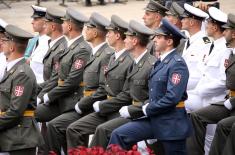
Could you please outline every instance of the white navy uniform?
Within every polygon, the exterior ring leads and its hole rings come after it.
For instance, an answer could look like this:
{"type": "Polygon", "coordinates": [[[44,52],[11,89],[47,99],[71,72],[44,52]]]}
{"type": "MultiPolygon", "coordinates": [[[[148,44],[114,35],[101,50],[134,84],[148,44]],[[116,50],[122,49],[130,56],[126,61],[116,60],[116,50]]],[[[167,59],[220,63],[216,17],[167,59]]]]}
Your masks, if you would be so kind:
{"type": "Polygon", "coordinates": [[[46,35],[41,35],[43,36],[39,36],[38,42],[38,46],[34,49],[30,57],[30,66],[34,73],[36,77],[37,83],[41,83],[44,82],[43,75],[43,59],[49,48],[48,41],[49,43],[50,37],[46,35]]]}
{"type": "Polygon", "coordinates": [[[198,82],[198,83],[194,89],[188,91],[188,100],[185,101],[185,106],[187,111],[189,112],[197,110],[212,103],[214,103],[225,100],[226,90],[225,82],[226,78],[225,71],[225,67],[228,61],[229,55],[230,53],[226,46],[226,41],[224,37],[223,37],[214,41],[214,47],[210,55],[209,53],[204,57],[204,61],[200,62],[197,66],[197,70],[202,74],[202,76],[198,82]]]}
{"type": "MultiPolygon", "coordinates": [[[[188,41],[190,41],[190,45],[186,50],[186,45],[183,51],[182,57],[184,58],[188,66],[190,75],[188,83],[187,90],[191,90],[195,88],[198,82],[202,76],[202,72],[198,69],[198,63],[204,62],[203,61],[205,57],[209,51],[211,43],[211,42],[208,37],[206,37],[204,33],[201,31],[200,31],[193,35],[192,35],[188,41]]],[[[187,46],[187,41],[186,44],[187,46]]]]}

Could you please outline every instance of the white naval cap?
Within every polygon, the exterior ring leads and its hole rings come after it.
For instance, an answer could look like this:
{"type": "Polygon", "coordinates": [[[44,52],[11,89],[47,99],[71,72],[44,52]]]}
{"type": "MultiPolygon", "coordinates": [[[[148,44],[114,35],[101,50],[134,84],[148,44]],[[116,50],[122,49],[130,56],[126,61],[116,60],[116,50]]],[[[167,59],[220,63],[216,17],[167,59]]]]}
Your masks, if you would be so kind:
{"type": "Polygon", "coordinates": [[[185,12],[181,15],[184,19],[185,18],[189,17],[199,20],[203,20],[208,18],[209,16],[207,13],[198,8],[192,6],[186,3],[184,5],[185,12]]]}
{"type": "Polygon", "coordinates": [[[8,24],[2,19],[0,19],[0,32],[5,32],[5,28],[8,24]]]}
{"type": "Polygon", "coordinates": [[[45,17],[46,12],[46,8],[44,7],[37,6],[35,5],[30,6],[32,7],[33,11],[34,11],[32,16],[30,17],[34,18],[45,17]]]}
{"type": "Polygon", "coordinates": [[[225,24],[226,23],[228,18],[226,13],[223,12],[219,9],[215,7],[210,7],[208,10],[208,11],[210,18],[213,22],[217,22],[223,24],[225,24]]]}

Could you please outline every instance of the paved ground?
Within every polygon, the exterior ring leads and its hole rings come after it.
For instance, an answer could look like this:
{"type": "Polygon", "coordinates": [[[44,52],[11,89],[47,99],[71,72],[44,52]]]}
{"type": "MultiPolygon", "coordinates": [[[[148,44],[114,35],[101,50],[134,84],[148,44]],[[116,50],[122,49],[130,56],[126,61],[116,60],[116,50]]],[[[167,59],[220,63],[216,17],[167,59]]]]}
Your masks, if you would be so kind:
{"type": "MultiPolygon", "coordinates": [[[[83,4],[82,0],[78,2],[67,2],[67,0],[66,1],[66,5],[67,3],[68,7],[72,7],[80,11],[85,14],[89,17],[90,14],[95,11],[100,13],[105,16],[109,18],[112,14],[116,14],[118,15],[127,21],[131,19],[136,19],[134,20],[142,21],[141,19],[143,15],[144,11],[143,9],[148,2],[148,0],[142,1],[130,0],[125,4],[120,4],[108,3],[108,5],[104,6],[98,6],[98,5],[90,7],[85,7],[83,4]]],[[[32,13],[31,5],[36,3],[36,0],[30,0],[24,1],[22,0],[18,2],[14,1],[11,4],[11,9],[6,8],[3,4],[0,4],[0,18],[1,18],[5,20],[9,23],[20,26],[21,27],[32,32],[31,24],[31,19],[30,17],[32,13]]],[[[225,13],[231,12],[235,13],[234,9],[235,7],[235,1],[233,0],[219,0],[221,4],[221,8],[225,13]]],[[[61,0],[52,0],[45,2],[41,2],[41,5],[47,7],[57,7],[57,8],[65,11],[66,7],[59,6],[59,3],[61,3],[61,0]]],[[[91,0],[94,2],[97,0],[91,0]]],[[[12,0],[8,0],[7,2],[11,1],[12,0]]],[[[109,1],[113,1],[111,0],[106,0],[109,1]]]]}

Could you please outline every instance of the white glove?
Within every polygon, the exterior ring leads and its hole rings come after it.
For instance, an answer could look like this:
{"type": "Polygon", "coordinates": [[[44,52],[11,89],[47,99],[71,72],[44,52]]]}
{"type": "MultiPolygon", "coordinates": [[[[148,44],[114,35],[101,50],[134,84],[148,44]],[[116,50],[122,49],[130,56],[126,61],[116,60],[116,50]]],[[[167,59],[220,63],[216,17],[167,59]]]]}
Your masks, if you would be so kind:
{"type": "Polygon", "coordinates": [[[229,110],[232,110],[232,106],[229,99],[228,99],[224,102],[224,106],[229,110]]]}
{"type": "Polygon", "coordinates": [[[142,110],[145,116],[147,116],[146,109],[149,103],[146,103],[146,104],[142,106],[142,110]]]}
{"type": "Polygon", "coordinates": [[[96,101],[93,105],[93,108],[95,112],[99,112],[100,111],[99,106],[100,101],[96,101]]]}
{"type": "Polygon", "coordinates": [[[38,105],[42,102],[40,98],[37,97],[37,105],[38,105]]]}
{"type": "Polygon", "coordinates": [[[50,102],[47,92],[46,95],[45,93],[43,97],[44,103],[45,105],[49,105],[49,100],[50,102]]]}
{"type": "Polygon", "coordinates": [[[119,111],[120,117],[126,118],[130,118],[130,115],[128,110],[128,106],[123,106],[119,111]]]}
{"type": "Polygon", "coordinates": [[[78,102],[75,106],[75,109],[78,114],[82,114],[82,112],[78,105],[78,102]]]}

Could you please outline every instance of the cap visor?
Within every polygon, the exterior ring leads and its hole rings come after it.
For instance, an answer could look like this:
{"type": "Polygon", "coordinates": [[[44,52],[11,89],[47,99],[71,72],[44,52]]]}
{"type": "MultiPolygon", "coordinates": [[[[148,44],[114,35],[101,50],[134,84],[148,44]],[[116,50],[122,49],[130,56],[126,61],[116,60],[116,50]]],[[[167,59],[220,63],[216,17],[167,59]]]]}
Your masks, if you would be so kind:
{"type": "Polygon", "coordinates": [[[155,34],[155,36],[158,35],[168,35],[161,30],[163,29],[158,28],[160,29],[155,30],[154,36],[155,34]]]}
{"type": "Polygon", "coordinates": [[[133,36],[133,33],[132,33],[128,31],[124,33],[125,35],[129,36],[133,36]]]}
{"type": "Polygon", "coordinates": [[[233,27],[231,27],[227,24],[225,24],[220,27],[227,29],[231,28],[233,27]]]}
{"type": "Polygon", "coordinates": [[[114,30],[114,28],[110,26],[105,27],[106,30],[114,30]]]}

